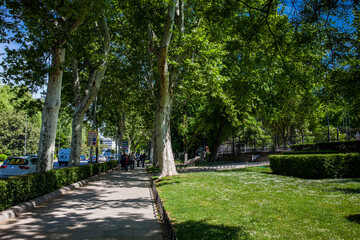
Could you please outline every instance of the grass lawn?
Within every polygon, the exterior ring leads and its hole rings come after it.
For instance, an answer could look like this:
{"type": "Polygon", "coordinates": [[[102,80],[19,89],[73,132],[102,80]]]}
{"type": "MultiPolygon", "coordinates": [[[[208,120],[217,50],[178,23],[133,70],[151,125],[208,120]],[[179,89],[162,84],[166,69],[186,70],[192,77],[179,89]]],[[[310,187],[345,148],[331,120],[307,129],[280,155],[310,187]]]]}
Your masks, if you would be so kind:
{"type": "Polygon", "coordinates": [[[204,172],[183,174],[169,178],[158,180],[157,187],[165,207],[171,218],[178,236],[179,240],[188,239],[360,239],[360,179],[333,179],[311,180],[270,174],[270,169],[266,167],[253,167],[245,169],[217,172],[204,172]]]}

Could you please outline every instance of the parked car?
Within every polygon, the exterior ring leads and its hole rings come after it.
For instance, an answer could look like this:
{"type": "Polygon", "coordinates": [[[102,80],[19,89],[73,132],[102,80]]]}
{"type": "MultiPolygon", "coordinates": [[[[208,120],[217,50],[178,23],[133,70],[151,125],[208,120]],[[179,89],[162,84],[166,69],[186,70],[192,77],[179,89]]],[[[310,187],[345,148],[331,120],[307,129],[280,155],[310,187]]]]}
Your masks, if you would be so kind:
{"type": "Polygon", "coordinates": [[[116,160],[115,156],[109,156],[106,161],[109,161],[116,160]]]}
{"type": "Polygon", "coordinates": [[[81,155],[80,157],[80,161],[86,161],[87,160],[85,156],[86,155],[81,155]]]}
{"type": "Polygon", "coordinates": [[[71,149],[70,149],[62,148],[64,149],[60,149],[58,157],[58,163],[60,167],[62,164],[66,164],[64,165],[68,166],[70,155],[71,149]]]}
{"type": "Polygon", "coordinates": [[[105,156],[101,155],[99,155],[98,158],[99,163],[102,162],[106,162],[107,158],[105,156]]]}
{"type": "MultiPolygon", "coordinates": [[[[98,162],[101,163],[102,162],[106,162],[106,157],[102,155],[99,155],[98,158],[98,162]]],[[[93,163],[97,162],[96,161],[96,157],[97,156],[93,155],[92,160],[93,163]]],[[[88,161],[89,163],[91,162],[89,161],[88,161]]]]}
{"type": "Polygon", "coordinates": [[[29,174],[34,173],[36,172],[37,162],[37,157],[35,156],[27,156],[25,157],[10,157],[6,159],[4,163],[0,166],[0,178],[19,175],[29,174]]]}

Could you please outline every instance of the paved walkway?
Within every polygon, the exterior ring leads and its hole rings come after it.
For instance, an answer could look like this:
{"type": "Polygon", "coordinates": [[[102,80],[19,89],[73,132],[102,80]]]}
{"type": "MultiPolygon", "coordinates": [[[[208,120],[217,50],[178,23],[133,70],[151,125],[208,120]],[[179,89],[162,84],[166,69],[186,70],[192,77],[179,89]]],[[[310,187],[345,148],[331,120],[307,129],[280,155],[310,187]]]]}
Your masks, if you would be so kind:
{"type": "Polygon", "coordinates": [[[136,168],[134,172],[124,172],[119,169],[102,176],[99,180],[91,182],[85,186],[72,191],[48,202],[41,204],[30,211],[22,214],[18,216],[0,224],[0,240],[10,239],[12,240],[19,239],[129,239],[134,240],[138,239],[163,240],[160,226],[155,217],[150,192],[148,178],[144,169],[140,168],[136,168]]]}
{"type": "Polygon", "coordinates": [[[266,166],[270,165],[270,162],[238,162],[221,164],[221,162],[220,161],[218,165],[196,166],[193,164],[191,164],[185,167],[177,167],[178,172],[181,173],[192,172],[211,171],[219,171],[232,169],[236,169],[249,167],[258,166],[266,166]]]}

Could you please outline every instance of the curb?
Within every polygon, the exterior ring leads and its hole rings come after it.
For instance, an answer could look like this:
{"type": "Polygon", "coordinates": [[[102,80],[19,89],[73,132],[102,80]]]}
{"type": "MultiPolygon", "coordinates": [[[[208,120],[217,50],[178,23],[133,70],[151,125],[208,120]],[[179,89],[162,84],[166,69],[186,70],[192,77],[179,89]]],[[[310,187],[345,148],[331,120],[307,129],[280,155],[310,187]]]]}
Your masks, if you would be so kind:
{"type": "Polygon", "coordinates": [[[109,170],[105,172],[103,172],[97,175],[92,176],[88,178],[66,186],[62,188],[36,198],[8,209],[0,212],[0,224],[8,220],[17,216],[22,213],[26,212],[32,209],[38,205],[42,203],[46,202],[62,195],[72,190],[83,186],[87,184],[92,181],[96,180],[101,176],[111,172],[119,168],[120,167],[116,167],[114,168],[109,170]]]}
{"type": "Polygon", "coordinates": [[[153,178],[149,177],[151,194],[154,202],[157,208],[156,210],[160,216],[161,227],[163,232],[164,238],[164,239],[171,240],[177,240],[177,237],[175,231],[166,211],[164,207],[161,199],[154,184],[153,178]]]}

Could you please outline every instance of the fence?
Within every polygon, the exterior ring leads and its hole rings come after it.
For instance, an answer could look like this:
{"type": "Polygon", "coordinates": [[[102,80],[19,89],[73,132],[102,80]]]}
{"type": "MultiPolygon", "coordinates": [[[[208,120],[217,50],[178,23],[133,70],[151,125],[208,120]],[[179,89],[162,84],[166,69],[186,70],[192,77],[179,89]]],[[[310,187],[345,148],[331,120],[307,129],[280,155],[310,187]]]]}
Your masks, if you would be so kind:
{"type": "Polygon", "coordinates": [[[154,185],[153,180],[154,179],[150,178],[150,185],[152,189],[154,195],[154,199],[156,202],[158,209],[159,212],[161,216],[161,219],[163,223],[163,227],[165,231],[165,234],[168,240],[176,240],[177,238],[175,232],[165,209],[159,196],[155,186],[154,185]]]}
{"type": "Polygon", "coordinates": [[[349,129],[344,128],[340,128],[327,132],[322,132],[301,134],[293,135],[289,136],[284,145],[284,140],[279,136],[256,137],[256,135],[250,138],[244,139],[235,138],[231,140],[225,142],[220,145],[218,151],[219,155],[231,154],[235,155],[236,154],[250,152],[256,152],[279,151],[286,151],[291,150],[291,145],[296,144],[309,144],[313,143],[334,142],[341,142],[345,141],[354,140],[357,133],[360,133],[360,128],[355,128],[349,129]]]}

